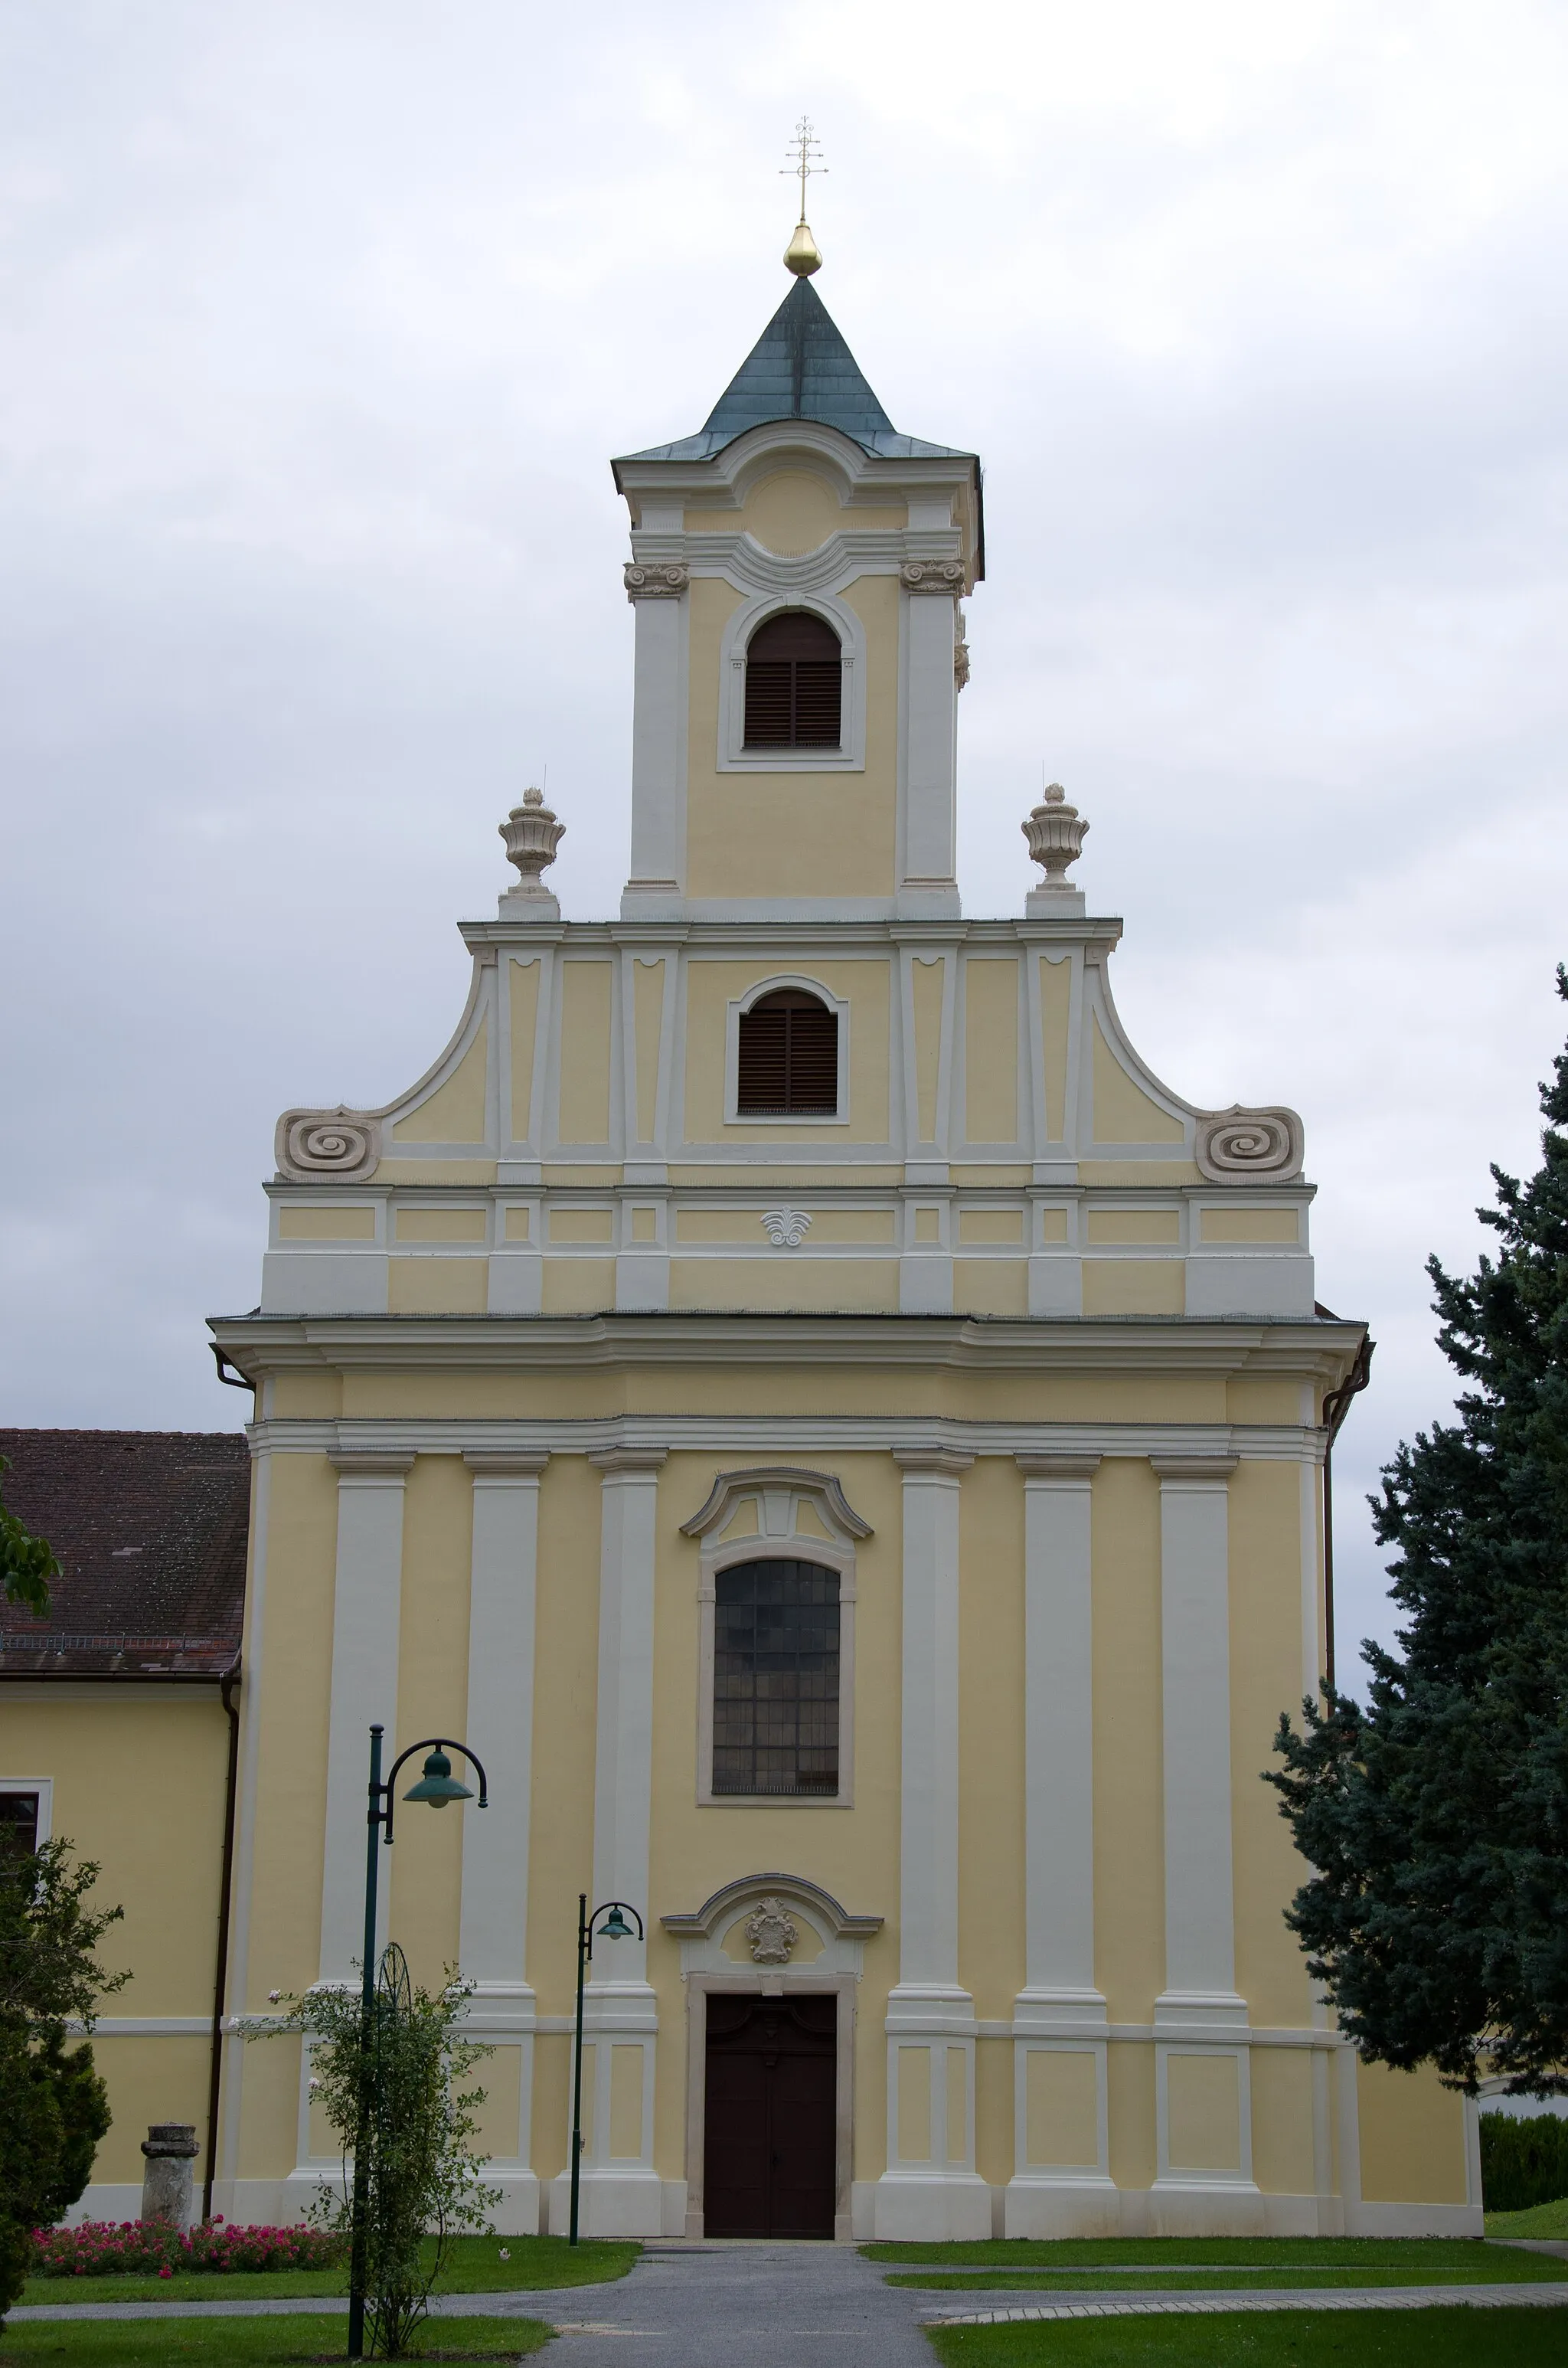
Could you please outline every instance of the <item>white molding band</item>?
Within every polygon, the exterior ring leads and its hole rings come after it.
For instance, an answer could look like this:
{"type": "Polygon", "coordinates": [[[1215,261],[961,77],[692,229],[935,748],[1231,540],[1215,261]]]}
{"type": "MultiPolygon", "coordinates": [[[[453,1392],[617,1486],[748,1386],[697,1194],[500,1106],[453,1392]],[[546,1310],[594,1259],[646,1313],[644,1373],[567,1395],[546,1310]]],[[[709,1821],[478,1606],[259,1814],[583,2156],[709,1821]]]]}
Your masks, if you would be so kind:
{"type": "Polygon", "coordinates": [[[756,594],[739,603],[723,627],[719,656],[717,770],[724,772],[817,775],[866,769],[866,689],[868,643],[865,627],[850,604],[824,588],[802,592],[772,589],[756,594]],[[747,646],[756,632],[772,617],[793,611],[814,613],[835,632],[841,647],[841,729],[838,747],[745,749],[744,742],[744,687],[747,646]]]}
{"type": "MultiPolygon", "coordinates": [[[[395,1749],[404,1487],[415,1452],[338,1450],[331,1457],[339,1476],[319,1980],[347,1981],[362,1951],[369,1727],[378,1721],[386,1728],[382,1757],[389,1765],[395,1749]]],[[[380,1892],[384,1929],[390,1886],[383,1882],[380,1892]]]]}
{"type": "MultiPolygon", "coordinates": [[[[892,1452],[910,1433],[907,1415],[835,1417],[812,1414],[750,1417],[739,1413],[506,1419],[440,1417],[372,1419],[277,1418],[251,1428],[252,1443],[273,1451],[324,1454],[374,1446],[423,1454],[460,1455],[472,1449],[540,1450],[562,1455],[659,1446],[722,1455],[777,1452],[781,1440],[801,1454],[892,1452]]],[[[1324,1434],[1302,1425],[973,1421],[934,1417],[920,1425],[928,1442],[971,1457],[1058,1454],[1131,1458],[1233,1456],[1246,1460],[1321,1463],[1324,1434]]],[[[894,1341],[884,1362],[899,1362],[894,1341]]]]}

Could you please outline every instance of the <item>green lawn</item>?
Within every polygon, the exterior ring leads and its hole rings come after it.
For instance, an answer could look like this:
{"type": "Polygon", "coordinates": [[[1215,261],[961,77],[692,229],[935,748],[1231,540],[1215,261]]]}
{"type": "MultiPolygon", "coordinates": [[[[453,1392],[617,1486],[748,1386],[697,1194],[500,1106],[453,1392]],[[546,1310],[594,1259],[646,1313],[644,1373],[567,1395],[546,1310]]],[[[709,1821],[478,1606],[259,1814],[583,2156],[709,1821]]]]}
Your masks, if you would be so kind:
{"type": "Polygon", "coordinates": [[[1091,2240],[987,2240],[978,2242],[872,2244],[860,2248],[866,2258],[902,2268],[939,2263],[951,2268],[1114,2269],[1125,2264],[1253,2268],[1404,2269],[1449,2273],[1468,2265],[1526,2258],[1492,2250],[1480,2238],[1384,2240],[1360,2238],[1203,2239],[1173,2237],[1091,2240]]]}
{"type": "Polygon", "coordinates": [[[1512,2213],[1490,2213],[1485,2215],[1486,2233],[1490,2237],[1568,2240],[1568,2198],[1562,2198],[1525,2210],[1512,2213]]]}
{"type": "MultiPolygon", "coordinates": [[[[10,2325],[0,2330],[0,2362],[6,2368],[33,2368],[40,2362],[62,2362],[70,2368],[172,2368],[172,2363],[204,2362],[222,2368],[232,2362],[285,2363],[339,2362],[345,2358],[341,2322],[335,2318],[296,2316],[247,2318],[209,2318],[187,2322],[110,2321],[10,2325]]],[[[452,2318],[428,2321],[421,2330],[411,2358],[448,2362],[515,2361],[540,2350],[551,2337],[551,2329],[539,2320],[452,2318]]]]}
{"type": "MultiPolygon", "coordinates": [[[[532,2291],[608,2282],[625,2276],[642,2248],[636,2243],[585,2240],[574,2250],[562,2237],[463,2237],[450,2242],[446,2269],[436,2291],[446,2293],[532,2291]],[[503,2248],[511,2259],[501,2260],[503,2248]]],[[[196,2272],[160,2277],[30,2278],[20,2300],[28,2305],[87,2302],[253,2300],[346,2294],[347,2267],[330,2271],[234,2273],[196,2272]]]]}
{"type": "Polygon", "coordinates": [[[949,2271],[941,2269],[893,2272],[884,2281],[889,2285],[931,2292],[1110,2293],[1264,2291],[1393,2287],[1443,2283],[1568,2283],[1568,2262],[1532,2254],[1506,2254],[1489,2248],[1487,2260],[1434,2272],[1407,2267],[1324,2270],[1313,2264],[1305,2268],[1185,2271],[1176,2268],[1142,2275],[1129,2270],[949,2271]]]}
{"type": "Polygon", "coordinates": [[[1461,2307],[1404,2312],[1300,2312],[1023,2324],[926,2330],[943,2368],[1562,2368],[1568,2318],[1556,2308],[1475,2309],[1461,2307]]]}

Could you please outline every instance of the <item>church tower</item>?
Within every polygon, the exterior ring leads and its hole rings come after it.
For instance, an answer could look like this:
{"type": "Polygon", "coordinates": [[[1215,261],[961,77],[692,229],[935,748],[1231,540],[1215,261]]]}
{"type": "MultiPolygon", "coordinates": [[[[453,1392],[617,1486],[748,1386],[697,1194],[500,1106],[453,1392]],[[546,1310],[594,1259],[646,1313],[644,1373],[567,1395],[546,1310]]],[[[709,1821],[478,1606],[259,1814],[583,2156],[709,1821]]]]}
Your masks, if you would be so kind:
{"type": "MultiPolygon", "coordinates": [[[[501,827],[518,880],[462,932],[473,960],[469,999],[447,1049],[387,1106],[282,1114],[259,1310],[212,1323],[220,1356],[258,1392],[230,1992],[237,2011],[352,1972],[361,1933],[367,1731],[463,1738],[489,1770],[489,1810],[399,1821],[387,1925],[426,1980],[455,1962],[472,1983],[503,2227],[564,2226],[577,1895],[628,1903],[643,1930],[597,1946],[585,1997],[585,2226],[590,2233],[873,2237],[1479,2232],[1472,2130],[1461,2100],[1359,2065],[1320,2003],[1281,1914],[1302,1872],[1256,1770],[1326,1660],[1324,1462],[1367,1335],[1315,1304],[1301,1121],[1285,1107],[1203,1110],[1152,1075],[1120,1026],[1108,976],[1121,922],[1090,913],[1070,877],[1088,825],[1055,786],[1021,823],[1039,876],[1004,916],[964,917],[954,874],[958,706],[968,667],[963,604],[984,575],[981,469],[973,452],[895,428],[811,282],[817,252],[802,220],[788,254],[794,284],[699,431],[617,460],[636,627],[631,848],[617,918],[565,918],[543,878],[581,812],[530,791],[501,827]]],[[[220,2209],[286,2219],[337,2169],[298,2057],[233,2041],[224,2065],[220,2209]]]]}
{"type": "Polygon", "coordinates": [[[625,584],[637,611],[631,871],[621,906],[624,918],[790,921],[956,918],[956,700],[967,669],[961,604],[984,572],[981,472],[975,455],[897,433],[803,272],[699,433],[621,459],[613,465],[633,529],[625,584]]]}

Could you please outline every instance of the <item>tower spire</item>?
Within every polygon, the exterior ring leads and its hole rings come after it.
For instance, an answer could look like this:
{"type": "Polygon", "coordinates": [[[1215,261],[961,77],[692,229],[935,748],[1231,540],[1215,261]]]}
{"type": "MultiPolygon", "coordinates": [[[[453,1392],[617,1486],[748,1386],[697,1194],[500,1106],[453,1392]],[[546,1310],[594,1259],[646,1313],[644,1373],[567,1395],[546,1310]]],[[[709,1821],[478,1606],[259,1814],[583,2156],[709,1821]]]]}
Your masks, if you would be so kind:
{"type": "Polygon", "coordinates": [[[787,268],[801,278],[810,277],[822,268],[823,257],[806,220],[806,183],[812,175],[824,173],[829,168],[812,161],[813,155],[820,156],[821,149],[808,117],[801,115],[788,151],[793,160],[781,176],[798,177],[801,185],[800,219],[782,258],[787,268]]]}

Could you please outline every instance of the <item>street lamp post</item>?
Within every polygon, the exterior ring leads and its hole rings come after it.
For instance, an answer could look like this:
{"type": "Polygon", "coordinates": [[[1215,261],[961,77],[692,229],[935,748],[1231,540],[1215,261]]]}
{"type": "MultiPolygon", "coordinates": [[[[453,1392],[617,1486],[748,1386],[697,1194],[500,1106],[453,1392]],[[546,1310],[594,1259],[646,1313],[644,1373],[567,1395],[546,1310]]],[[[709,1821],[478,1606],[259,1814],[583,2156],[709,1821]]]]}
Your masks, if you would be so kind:
{"type": "Polygon", "coordinates": [[[601,1915],[607,1920],[598,1927],[598,1938],[617,1941],[630,1937],[645,1938],[644,1928],[637,1910],[618,1900],[603,1904],[588,1914],[586,1895],[579,1895],[579,1912],[571,2158],[569,2246],[575,2247],[579,2241],[580,2161],[582,2146],[581,2118],[585,1968],[591,1960],[595,1928],[601,1915]],[[625,1920],[628,1915],[633,1919],[636,1933],[625,1920]]]}
{"type": "Polygon", "coordinates": [[[482,1763],[466,1747],[446,1738],[428,1738],[405,1748],[393,1762],[383,1782],[381,1775],[382,1725],[374,1723],[369,1729],[370,1743],[360,2034],[361,2070],[359,2127],[354,2170],[347,2357],[350,2361],[363,2358],[367,2265],[369,2165],[365,2122],[369,2086],[369,2058],[373,2051],[380,1846],[391,1846],[393,1839],[394,1783],[400,1769],[417,1752],[427,1752],[422,1777],[403,1798],[438,1808],[474,1797],[471,1791],[452,1776],[449,1752],[456,1751],[472,1766],[479,1780],[478,1807],[488,1806],[487,1781],[482,1763]]]}

